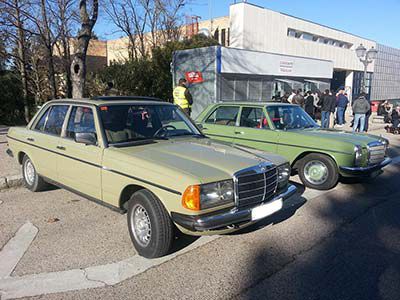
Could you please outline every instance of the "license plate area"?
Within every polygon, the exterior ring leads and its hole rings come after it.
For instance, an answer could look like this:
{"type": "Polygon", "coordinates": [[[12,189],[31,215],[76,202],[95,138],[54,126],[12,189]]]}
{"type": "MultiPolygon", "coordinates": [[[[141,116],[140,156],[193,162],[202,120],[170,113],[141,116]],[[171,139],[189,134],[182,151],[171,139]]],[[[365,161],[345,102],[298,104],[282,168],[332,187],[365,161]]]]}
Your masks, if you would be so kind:
{"type": "Polygon", "coordinates": [[[281,198],[276,200],[275,200],[262,205],[256,207],[251,210],[251,220],[254,221],[259,220],[266,217],[271,215],[276,212],[282,209],[283,205],[283,199],[281,198]]]}

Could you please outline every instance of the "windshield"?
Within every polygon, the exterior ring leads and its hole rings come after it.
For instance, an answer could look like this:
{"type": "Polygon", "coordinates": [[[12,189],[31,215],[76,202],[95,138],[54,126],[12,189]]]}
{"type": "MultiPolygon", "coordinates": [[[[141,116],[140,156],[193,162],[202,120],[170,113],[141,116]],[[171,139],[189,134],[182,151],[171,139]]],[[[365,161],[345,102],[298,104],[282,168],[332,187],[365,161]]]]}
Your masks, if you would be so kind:
{"type": "Polygon", "coordinates": [[[108,144],[120,144],[145,140],[164,139],[171,137],[190,135],[201,135],[201,134],[186,115],[179,109],[175,106],[169,105],[110,105],[100,106],[100,114],[108,144]]]}
{"type": "Polygon", "coordinates": [[[319,127],[311,117],[301,108],[298,106],[281,105],[283,106],[271,106],[267,107],[267,112],[270,118],[276,129],[280,129],[289,130],[294,129],[315,128],[319,127]]]}

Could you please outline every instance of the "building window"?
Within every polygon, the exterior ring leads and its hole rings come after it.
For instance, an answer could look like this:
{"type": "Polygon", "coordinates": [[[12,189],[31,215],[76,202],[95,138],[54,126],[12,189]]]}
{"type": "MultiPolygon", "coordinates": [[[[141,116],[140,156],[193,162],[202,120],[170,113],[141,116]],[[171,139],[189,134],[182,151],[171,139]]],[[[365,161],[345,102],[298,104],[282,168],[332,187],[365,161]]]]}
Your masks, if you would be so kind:
{"type": "Polygon", "coordinates": [[[226,44],[226,29],[222,29],[221,32],[221,42],[222,46],[225,46],[226,44]]]}
{"type": "Polygon", "coordinates": [[[336,40],[326,37],[324,37],[307,32],[305,32],[289,28],[287,32],[287,36],[315,42],[322,43],[328,45],[334,46],[347,49],[350,49],[353,45],[344,41],[336,40]]]}

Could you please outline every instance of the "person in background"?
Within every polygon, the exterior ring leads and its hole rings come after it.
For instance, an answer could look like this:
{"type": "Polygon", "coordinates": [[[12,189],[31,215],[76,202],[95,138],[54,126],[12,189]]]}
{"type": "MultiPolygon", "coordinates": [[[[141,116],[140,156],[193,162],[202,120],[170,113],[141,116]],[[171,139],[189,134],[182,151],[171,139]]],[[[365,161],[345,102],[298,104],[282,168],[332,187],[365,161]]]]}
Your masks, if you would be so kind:
{"type": "Polygon", "coordinates": [[[312,91],[308,91],[305,99],[305,103],[304,107],[305,111],[306,112],[314,119],[315,119],[314,112],[314,98],[311,92],[312,91]]]}
{"type": "Polygon", "coordinates": [[[283,103],[289,103],[288,99],[290,95],[288,94],[290,93],[285,92],[285,93],[282,98],[281,101],[283,103]]]}
{"type": "Polygon", "coordinates": [[[384,117],[384,122],[387,123],[391,123],[391,116],[393,109],[393,105],[392,105],[387,101],[389,100],[385,100],[379,107],[379,115],[383,115],[384,117]]]}
{"type": "Polygon", "coordinates": [[[337,97],[337,127],[343,127],[344,122],[344,118],[345,110],[349,102],[347,97],[344,94],[344,90],[340,90],[337,97]]]}
{"type": "Polygon", "coordinates": [[[179,78],[178,86],[173,90],[173,94],[174,104],[178,105],[186,114],[188,116],[190,116],[191,112],[191,108],[193,103],[193,99],[191,94],[188,88],[187,87],[187,83],[186,79],[182,78],[180,80],[179,78]]]}
{"type": "Polygon", "coordinates": [[[293,99],[296,94],[295,90],[292,90],[292,92],[288,98],[288,102],[291,103],[293,103],[293,99]]]}
{"type": "Polygon", "coordinates": [[[398,128],[400,124],[400,106],[397,106],[396,108],[392,110],[391,116],[392,122],[394,128],[398,128]]]}
{"type": "Polygon", "coordinates": [[[367,132],[368,132],[369,128],[369,119],[372,113],[371,103],[370,98],[369,100],[366,93],[363,93],[363,94],[365,98],[368,102],[370,106],[370,108],[366,113],[365,118],[364,131],[367,132]]]}
{"type": "Polygon", "coordinates": [[[301,89],[299,89],[298,91],[297,89],[296,95],[293,97],[292,104],[296,104],[303,108],[304,110],[304,98],[301,93],[301,89]]]}
{"type": "Polygon", "coordinates": [[[365,128],[364,129],[365,124],[366,114],[370,109],[370,104],[368,100],[366,98],[364,94],[361,94],[358,98],[353,101],[352,108],[353,109],[354,117],[353,132],[357,132],[357,128],[359,132],[364,132],[365,128]]]}
{"type": "Polygon", "coordinates": [[[323,95],[322,95],[318,104],[321,106],[321,127],[324,128],[329,128],[330,121],[330,117],[331,113],[334,113],[336,104],[336,97],[327,89],[323,95]]]}
{"type": "MultiPolygon", "coordinates": [[[[343,118],[343,124],[346,124],[346,111],[348,106],[346,106],[344,111],[343,118]]],[[[343,95],[347,98],[348,103],[350,103],[348,95],[345,91],[343,95]]]]}
{"type": "Polygon", "coordinates": [[[313,93],[314,101],[314,112],[315,120],[320,120],[321,118],[321,113],[320,106],[318,104],[321,96],[321,92],[318,90],[313,93]]]}

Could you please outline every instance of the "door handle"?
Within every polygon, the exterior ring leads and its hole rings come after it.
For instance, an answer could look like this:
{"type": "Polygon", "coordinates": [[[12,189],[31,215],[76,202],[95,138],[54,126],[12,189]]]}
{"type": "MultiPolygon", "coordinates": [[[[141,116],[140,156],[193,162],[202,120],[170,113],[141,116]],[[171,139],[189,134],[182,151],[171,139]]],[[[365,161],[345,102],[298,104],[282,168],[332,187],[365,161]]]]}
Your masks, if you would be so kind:
{"type": "Polygon", "coordinates": [[[244,132],[242,131],[236,131],[233,133],[238,134],[244,134],[244,132]]]}
{"type": "Polygon", "coordinates": [[[204,127],[200,129],[204,130],[208,130],[208,128],[204,127]]]}
{"type": "Polygon", "coordinates": [[[56,148],[60,150],[66,150],[66,148],[62,146],[58,145],[56,148]]]}
{"type": "Polygon", "coordinates": [[[32,138],[28,137],[27,140],[33,142],[35,141],[34,138],[32,138]]]}

